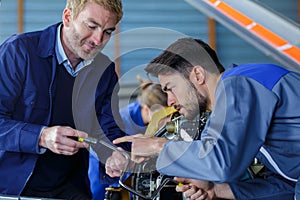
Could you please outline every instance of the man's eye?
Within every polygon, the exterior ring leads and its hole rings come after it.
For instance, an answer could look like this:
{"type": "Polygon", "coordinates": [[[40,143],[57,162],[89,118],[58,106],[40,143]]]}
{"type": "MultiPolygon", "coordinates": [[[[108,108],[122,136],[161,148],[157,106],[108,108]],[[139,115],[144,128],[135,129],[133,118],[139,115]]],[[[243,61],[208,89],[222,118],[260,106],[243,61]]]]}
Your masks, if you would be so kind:
{"type": "Polygon", "coordinates": [[[86,27],[87,27],[92,30],[96,29],[97,27],[97,26],[87,23],[85,23],[86,27]]]}
{"type": "Polygon", "coordinates": [[[173,93],[174,87],[176,86],[168,88],[166,85],[162,90],[167,93],[168,92],[169,92],[173,93]]]}
{"type": "Polygon", "coordinates": [[[104,34],[109,35],[110,35],[114,32],[110,30],[106,30],[105,32],[104,30],[104,34]]]}
{"type": "Polygon", "coordinates": [[[94,30],[98,27],[94,26],[88,25],[88,28],[92,30],[94,30]]]}
{"type": "Polygon", "coordinates": [[[169,92],[173,93],[173,88],[167,88],[166,91],[170,91],[169,92]]]}

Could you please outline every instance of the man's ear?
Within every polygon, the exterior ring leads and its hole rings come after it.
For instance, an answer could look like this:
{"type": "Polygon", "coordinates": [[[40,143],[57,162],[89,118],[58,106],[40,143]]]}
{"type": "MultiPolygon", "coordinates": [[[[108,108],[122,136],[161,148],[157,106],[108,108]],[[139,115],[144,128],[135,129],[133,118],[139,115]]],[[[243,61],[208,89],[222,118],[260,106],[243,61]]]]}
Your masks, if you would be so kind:
{"type": "Polygon", "coordinates": [[[205,82],[206,76],[206,72],[203,67],[202,67],[199,65],[196,66],[195,65],[192,71],[193,72],[195,77],[195,81],[199,84],[204,84],[205,82]]]}
{"type": "Polygon", "coordinates": [[[63,12],[62,19],[63,17],[63,22],[64,26],[68,27],[70,25],[72,18],[71,14],[71,10],[69,8],[65,8],[63,12]]]}

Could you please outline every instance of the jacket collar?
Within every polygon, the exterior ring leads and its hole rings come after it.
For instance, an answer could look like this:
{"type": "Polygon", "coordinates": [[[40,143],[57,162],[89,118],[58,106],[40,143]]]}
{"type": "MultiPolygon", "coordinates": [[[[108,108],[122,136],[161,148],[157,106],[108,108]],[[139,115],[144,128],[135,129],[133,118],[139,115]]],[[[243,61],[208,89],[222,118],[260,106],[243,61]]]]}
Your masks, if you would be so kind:
{"type": "Polygon", "coordinates": [[[56,37],[57,28],[61,23],[62,22],[55,24],[43,30],[41,35],[38,47],[38,51],[37,54],[42,57],[47,57],[55,55],[55,51],[56,37]]]}

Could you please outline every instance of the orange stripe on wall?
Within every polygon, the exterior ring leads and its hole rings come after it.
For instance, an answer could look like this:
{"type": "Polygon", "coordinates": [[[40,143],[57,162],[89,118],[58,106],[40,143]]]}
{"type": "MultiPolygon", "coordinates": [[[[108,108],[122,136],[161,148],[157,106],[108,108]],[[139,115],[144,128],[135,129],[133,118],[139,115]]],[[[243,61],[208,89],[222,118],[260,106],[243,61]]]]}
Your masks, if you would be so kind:
{"type": "MultiPolygon", "coordinates": [[[[233,20],[237,22],[246,28],[246,26],[247,26],[253,23],[254,21],[241,13],[237,11],[223,2],[221,2],[216,8],[221,12],[223,13],[233,20]]],[[[273,33],[262,26],[258,24],[256,24],[251,30],[257,35],[258,35],[270,43],[274,45],[276,47],[282,46],[288,43],[280,37],[273,33]]],[[[209,0],[210,2],[213,0],[209,0]]]]}
{"type": "Polygon", "coordinates": [[[254,22],[254,21],[241,13],[237,11],[231,7],[226,4],[222,2],[223,3],[221,3],[216,7],[218,8],[223,12],[225,13],[239,23],[245,26],[246,26],[254,22]]]}
{"type": "Polygon", "coordinates": [[[219,0],[209,0],[207,1],[213,4],[219,0]]]}
{"type": "Polygon", "coordinates": [[[276,47],[279,47],[288,44],[288,42],[284,40],[283,39],[272,32],[268,30],[262,26],[258,24],[252,28],[251,31],[255,32],[256,34],[260,36],[267,41],[272,44],[276,47]]]}
{"type": "MultiPolygon", "coordinates": [[[[218,8],[229,17],[233,19],[235,21],[239,23],[246,28],[246,26],[253,23],[254,21],[234,9],[226,4],[222,2],[216,7],[218,8]]],[[[260,36],[270,43],[274,45],[275,45],[275,47],[281,46],[287,44],[287,42],[272,32],[268,30],[262,26],[258,24],[257,24],[250,30],[253,30],[256,34],[260,36]]]]}
{"type": "Polygon", "coordinates": [[[300,49],[294,46],[290,48],[282,51],[284,52],[285,53],[300,63],[300,49]]]}
{"type": "MultiPolygon", "coordinates": [[[[214,7],[225,15],[229,18],[241,25],[243,28],[247,29],[247,26],[253,23],[254,23],[254,21],[231,7],[225,3],[220,1],[220,2],[217,6],[213,5],[213,7],[214,7]]],[[[272,32],[265,28],[261,25],[260,24],[256,24],[250,29],[248,30],[250,31],[259,37],[263,39],[268,42],[276,48],[279,47],[286,45],[288,42],[272,32]]],[[[283,53],[292,58],[296,61],[300,63],[300,49],[295,46],[291,46],[293,47],[282,51],[282,53],[283,53]]],[[[217,0],[208,0],[206,1],[212,4],[213,4],[217,2],[217,0]]],[[[299,2],[299,6],[300,8],[300,4],[299,2]]],[[[297,1],[300,2],[300,0],[297,1]]]]}

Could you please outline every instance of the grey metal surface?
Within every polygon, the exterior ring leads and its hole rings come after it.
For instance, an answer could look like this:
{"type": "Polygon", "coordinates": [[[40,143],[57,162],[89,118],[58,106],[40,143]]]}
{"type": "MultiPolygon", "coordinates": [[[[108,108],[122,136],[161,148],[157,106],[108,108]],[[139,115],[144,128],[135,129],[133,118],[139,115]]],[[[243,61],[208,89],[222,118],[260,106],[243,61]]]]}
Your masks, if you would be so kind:
{"type": "MultiPolygon", "coordinates": [[[[298,24],[292,22],[286,18],[277,13],[273,10],[267,8],[256,1],[244,0],[222,0],[224,2],[253,20],[257,23],[263,26],[290,43],[291,45],[300,46],[300,29],[298,24]]],[[[242,27],[224,14],[220,12],[208,3],[202,0],[184,0],[194,6],[197,9],[204,14],[214,19],[230,30],[235,33],[240,37],[247,41],[262,52],[276,60],[280,63],[285,67],[292,70],[300,71],[300,66],[296,61],[280,51],[276,48],[247,29],[242,27]]]]}

